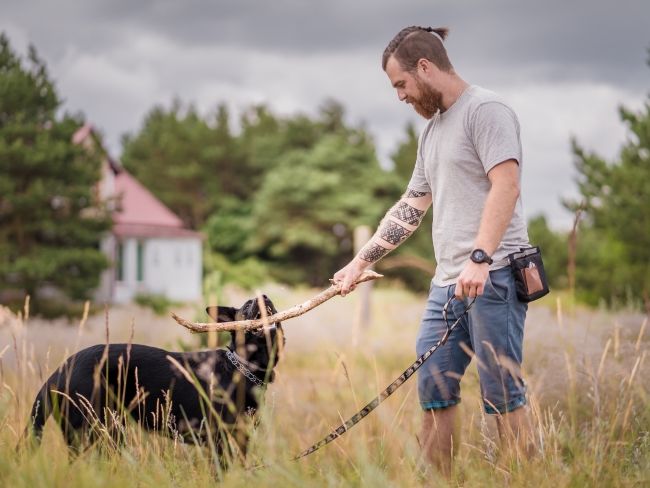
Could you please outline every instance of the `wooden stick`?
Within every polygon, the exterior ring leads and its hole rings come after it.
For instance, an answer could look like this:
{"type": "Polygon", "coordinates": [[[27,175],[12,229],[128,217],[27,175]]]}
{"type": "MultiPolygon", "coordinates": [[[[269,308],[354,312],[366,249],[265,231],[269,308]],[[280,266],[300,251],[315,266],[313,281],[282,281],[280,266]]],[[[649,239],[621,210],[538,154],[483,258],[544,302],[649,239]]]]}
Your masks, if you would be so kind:
{"type": "MultiPolygon", "coordinates": [[[[230,322],[216,323],[196,323],[188,321],[171,312],[172,318],[180,325],[187,328],[193,333],[204,333],[214,331],[222,331],[251,330],[261,328],[266,324],[284,321],[304,314],[340,293],[342,284],[333,282],[332,286],[311,299],[301,304],[284,311],[277,313],[266,318],[266,320],[260,319],[230,322]]],[[[365,270],[356,282],[356,284],[377,279],[384,276],[373,271],[365,270]]]]}

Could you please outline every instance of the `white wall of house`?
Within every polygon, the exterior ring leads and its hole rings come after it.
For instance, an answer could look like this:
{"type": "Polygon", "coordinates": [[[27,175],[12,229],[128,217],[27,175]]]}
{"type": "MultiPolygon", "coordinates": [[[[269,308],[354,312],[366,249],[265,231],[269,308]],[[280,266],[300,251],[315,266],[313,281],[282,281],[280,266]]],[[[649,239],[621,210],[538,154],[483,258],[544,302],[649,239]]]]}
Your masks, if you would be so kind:
{"type": "Polygon", "coordinates": [[[113,287],[110,300],[115,303],[128,303],[137,293],[163,295],[172,300],[185,301],[200,300],[202,293],[202,244],[199,238],[124,238],[119,241],[114,241],[114,268],[105,272],[106,277],[102,277],[102,285],[112,283],[113,287]],[[120,242],[122,246],[121,254],[119,250],[120,242]]]}
{"type": "Polygon", "coordinates": [[[108,258],[110,262],[109,268],[103,271],[100,277],[100,283],[94,294],[95,301],[100,302],[112,302],[112,290],[115,277],[114,263],[116,262],[116,243],[115,236],[111,233],[107,232],[102,237],[100,241],[100,249],[108,258]]]}
{"type": "Polygon", "coordinates": [[[202,244],[199,239],[177,238],[159,238],[147,240],[144,248],[145,266],[144,277],[148,291],[154,294],[162,294],[173,300],[187,301],[200,299],[202,295],[202,244]]]}

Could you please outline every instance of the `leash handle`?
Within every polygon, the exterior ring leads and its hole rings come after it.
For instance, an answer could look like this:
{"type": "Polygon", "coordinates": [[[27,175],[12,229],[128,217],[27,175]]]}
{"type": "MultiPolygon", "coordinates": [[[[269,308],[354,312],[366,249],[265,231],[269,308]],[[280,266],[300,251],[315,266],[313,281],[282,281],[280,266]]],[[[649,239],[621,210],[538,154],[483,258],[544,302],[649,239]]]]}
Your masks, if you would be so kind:
{"type": "Polygon", "coordinates": [[[447,330],[441,339],[431,348],[421,356],[401,375],[367,405],[342,425],[320,441],[291,459],[291,461],[304,457],[314,452],[344,434],[351,428],[358,423],[378,406],[382,402],[391,395],[415,373],[421,366],[439,347],[445,343],[451,332],[469,311],[476,301],[476,297],[461,315],[456,320],[450,327],[447,320],[447,308],[455,297],[455,294],[447,302],[443,308],[443,318],[447,327],[447,330]]]}
{"type": "Polygon", "coordinates": [[[447,328],[446,332],[441,340],[441,344],[444,345],[450,335],[452,330],[456,325],[469,311],[473,306],[476,300],[475,296],[472,301],[466,309],[457,319],[455,323],[451,326],[449,326],[447,315],[447,310],[453,300],[456,299],[460,301],[455,295],[452,295],[447,301],[443,307],[442,314],[443,319],[447,328]]]}

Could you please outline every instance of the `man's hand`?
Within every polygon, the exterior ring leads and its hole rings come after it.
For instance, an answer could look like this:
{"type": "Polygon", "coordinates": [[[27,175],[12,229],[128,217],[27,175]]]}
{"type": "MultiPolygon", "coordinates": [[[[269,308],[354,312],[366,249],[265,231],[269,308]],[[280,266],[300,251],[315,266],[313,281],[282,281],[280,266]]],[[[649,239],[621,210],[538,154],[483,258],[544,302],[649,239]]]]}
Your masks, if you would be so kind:
{"type": "Polygon", "coordinates": [[[341,296],[343,297],[355,290],[357,286],[356,281],[370,263],[365,262],[357,258],[355,258],[346,266],[340,270],[334,275],[333,279],[335,283],[341,282],[343,283],[341,291],[341,296]]]}
{"type": "Polygon", "coordinates": [[[486,263],[481,263],[479,264],[469,260],[467,264],[461,273],[458,280],[455,291],[455,296],[460,300],[468,297],[472,298],[477,297],[483,294],[485,284],[487,280],[489,272],[489,265],[486,263]]]}

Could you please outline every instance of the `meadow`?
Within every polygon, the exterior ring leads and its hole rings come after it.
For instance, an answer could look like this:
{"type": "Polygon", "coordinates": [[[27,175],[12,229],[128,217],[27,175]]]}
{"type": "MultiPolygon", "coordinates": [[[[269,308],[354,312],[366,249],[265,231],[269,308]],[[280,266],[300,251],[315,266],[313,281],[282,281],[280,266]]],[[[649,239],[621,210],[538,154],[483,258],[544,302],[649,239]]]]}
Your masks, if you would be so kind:
{"type": "MultiPolygon", "coordinates": [[[[500,448],[493,419],[482,413],[475,360],[462,381],[461,442],[455,448],[454,475],[447,481],[423,463],[418,438],[422,415],[417,401],[416,380],[412,378],[362,422],[340,438],[304,459],[287,461],[329,433],[377,395],[414,360],[414,341],[425,298],[396,287],[374,289],[371,327],[360,326],[356,295],[333,299],[305,315],[283,323],[286,339],[285,353],[276,369],[276,381],[268,387],[260,424],[253,434],[245,466],[235,461],[226,473],[211,461],[209,450],[174,436],[149,435],[131,424],[125,430],[123,444],[115,445],[108,440],[71,461],[57,425],[49,420],[40,450],[16,457],[15,447],[27,421],[33,398],[45,379],[73,351],[106,341],[107,327],[110,342],[135,342],[175,350],[200,347],[198,338],[176,324],[168,315],[160,316],[138,305],[114,306],[83,321],[47,320],[10,314],[0,308],[0,485],[14,487],[90,487],[119,486],[196,487],[218,482],[225,486],[536,486],[650,486],[650,378],[647,354],[650,332],[645,316],[631,310],[611,311],[573,306],[555,296],[529,308],[524,349],[524,373],[529,389],[528,407],[533,417],[538,454],[531,460],[500,448]]],[[[263,289],[281,311],[312,296],[318,291],[269,285],[263,289]]],[[[223,293],[226,304],[238,306],[252,294],[230,287],[223,293]]],[[[199,306],[185,305],[173,309],[190,320],[201,316],[199,306]]]]}

